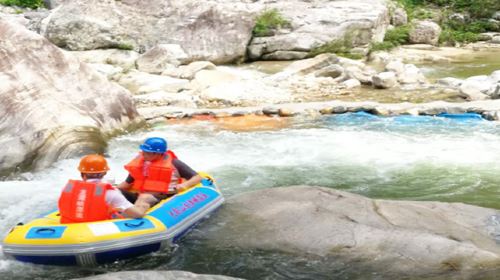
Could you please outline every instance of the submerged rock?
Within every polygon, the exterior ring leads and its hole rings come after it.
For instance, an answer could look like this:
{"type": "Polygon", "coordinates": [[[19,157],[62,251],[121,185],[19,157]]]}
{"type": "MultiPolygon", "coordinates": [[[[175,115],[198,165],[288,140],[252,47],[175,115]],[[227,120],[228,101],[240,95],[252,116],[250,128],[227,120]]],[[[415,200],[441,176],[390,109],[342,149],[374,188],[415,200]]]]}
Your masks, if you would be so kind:
{"type": "Polygon", "coordinates": [[[474,273],[483,269],[500,267],[500,247],[498,237],[500,233],[500,225],[498,221],[500,214],[497,210],[456,203],[395,201],[372,199],[341,191],[326,188],[303,186],[295,186],[269,189],[247,193],[229,199],[211,222],[212,228],[205,230],[194,238],[206,238],[220,246],[228,246],[232,248],[274,250],[290,253],[323,256],[335,256],[338,260],[355,261],[359,267],[363,265],[385,273],[403,273],[409,275],[424,275],[452,270],[474,273]]]}
{"type": "Polygon", "coordinates": [[[106,144],[106,137],[120,129],[125,129],[139,119],[129,92],[121,87],[108,81],[106,77],[98,73],[72,55],[59,49],[41,36],[28,30],[22,26],[0,18],[0,96],[2,100],[0,104],[0,132],[1,130],[0,144],[3,148],[0,157],[0,172],[33,165],[37,167],[46,166],[57,160],[87,152],[102,152],[106,144]]]}

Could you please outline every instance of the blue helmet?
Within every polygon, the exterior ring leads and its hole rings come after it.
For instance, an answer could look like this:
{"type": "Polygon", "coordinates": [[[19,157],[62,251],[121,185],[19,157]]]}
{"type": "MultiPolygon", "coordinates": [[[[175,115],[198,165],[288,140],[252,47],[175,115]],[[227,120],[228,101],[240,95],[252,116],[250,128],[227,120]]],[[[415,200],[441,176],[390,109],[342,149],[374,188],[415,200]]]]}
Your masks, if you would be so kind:
{"type": "Polygon", "coordinates": [[[141,146],[140,144],[140,149],[145,152],[158,153],[165,153],[167,150],[167,143],[165,139],[158,137],[150,137],[152,138],[147,138],[141,146]]]}

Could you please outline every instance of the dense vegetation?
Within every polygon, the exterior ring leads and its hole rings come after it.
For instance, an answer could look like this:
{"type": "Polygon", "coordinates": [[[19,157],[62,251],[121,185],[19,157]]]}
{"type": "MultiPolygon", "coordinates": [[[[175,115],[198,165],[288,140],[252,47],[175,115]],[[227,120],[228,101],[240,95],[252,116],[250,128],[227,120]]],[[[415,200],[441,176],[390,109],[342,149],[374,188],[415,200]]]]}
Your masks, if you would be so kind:
{"type": "Polygon", "coordinates": [[[409,33],[411,26],[408,24],[396,27],[387,31],[384,37],[384,41],[380,43],[373,44],[370,51],[388,50],[403,44],[408,43],[409,39],[409,33]]]}
{"type": "Polygon", "coordinates": [[[440,42],[444,44],[467,43],[479,40],[479,33],[490,31],[500,31],[500,23],[489,20],[495,12],[500,10],[500,0],[396,0],[404,6],[410,19],[431,19],[440,24],[443,30],[440,37],[440,42]]]}
{"type": "Polygon", "coordinates": [[[257,17],[255,26],[253,30],[253,34],[258,37],[261,36],[267,36],[272,35],[272,30],[288,26],[290,22],[282,16],[277,9],[269,9],[271,10],[266,10],[261,14],[257,17]]]}
{"type": "Polygon", "coordinates": [[[14,6],[30,8],[34,9],[45,6],[43,0],[0,0],[0,4],[1,4],[9,6],[14,6]]]}

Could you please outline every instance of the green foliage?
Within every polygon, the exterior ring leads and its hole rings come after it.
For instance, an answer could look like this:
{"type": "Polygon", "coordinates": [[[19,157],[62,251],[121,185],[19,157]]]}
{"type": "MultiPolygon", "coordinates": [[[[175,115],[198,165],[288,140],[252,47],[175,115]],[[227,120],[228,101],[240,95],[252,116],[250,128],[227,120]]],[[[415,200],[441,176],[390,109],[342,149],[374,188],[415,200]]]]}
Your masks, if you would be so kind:
{"type": "Polygon", "coordinates": [[[320,54],[325,53],[334,53],[340,56],[355,59],[359,59],[364,56],[360,54],[354,54],[350,52],[353,47],[353,41],[351,36],[346,36],[343,38],[339,39],[329,42],[318,47],[312,49],[309,54],[309,57],[313,57],[320,54]]]}
{"type": "Polygon", "coordinates": [[[282,16],[277,9],[272,9],[270,10],[266,10],[261,14],[257,17],[255,27],[254,25],[253,34],[258,37],[261,36],[267,36],[271,34],[272,29],[280,28],[289,25],[289,21],[282,16]]]}
{"type": "Polygon", "coordinates": [[[449,29],[444,29],[441,33],[440,35],[439,42],[443,44],[453,44],[457,42],[462,43],[466,43],[475,42],[479,40],[479,35],[476,33],[465,31],[460,31],[449,29]]]}
{"type": "Polygon", "coordinates": [[[434,15],[430,10],[423,8],[419,8],[421,7],[413,9],[412,14],[412,18],[419,19],[432,19],[434,15]]]}
{"type": "MultiPolygon", "coordinates": [[[[491,17],[495,11],[500,10],[500,0],[395,0],[399,3],[404,6],[410,19],[417,18],[432,18],[432,14],[430,10],[435,10],[439,9],[444,16],[439,22],[443,30],[440,37],[440,42],[448,44],[476,42],[479,38],[478,33],[490,31],[496,31],[499,27],[486,20],[491,17]],[[455,13],[460,13],[466,16],[467,20],[463,21],[449,19],[449,15],[455,13]]],[[[387,45],[377,46],[378,47],[387,47],[387,45]]]]}
{"type": "Polygon", "coordinates": [[[392,49],[396,47],[397,46],[390,42],[382,42],[378,43],[373,43],[370,48],[370,52],[379,51],[384,51],[392,49]]]}
{"type": "Polygon", "coordinates": [[[390,42],[396,45],[399,45],[407,43],[409,41],[409,37],[410,25],[401,25],[403,26],[399,26],[387,31],[384,37],[384,41],[386,42],[390,42]]]}
{"type": "Polygon", "coordinates": [[[43,0],[0,0],[0,4],[2,4],[8,6],[14,6],[30,8],[35,9],[41,7],[45,7],[43,0]]]}
{"type": "Polygon", "coordinates": [[[129,44],[121,43],[120,45],[119,43],[116,47],[117,49],[126,50],[133,50],[134,48],[133,46],[129,44]]]}
{"type": "Polygon", "coordinates": [[[409,11],[414,11],[416,7],[427,5],[433,5],[442,8],[448,9],[455,12],[463,12],[467,13],[474,19],[484,18],[488,18],[492,16],[494,12],[500,10],[500,1],[496,0],[396,0],[401,4],[409,11]]]}
{"type": "Polygon", "coordinates": [[[380,43],[375,43],[371,45],[370,52],[375,51],[385,50],[389,50],[393,48],[403,44],[408,43],[409,39],[409,33],[411,26],[409,25],[403,25],[387,31],[384,38],[384,41],[380,43]]]}
{"type": "MultiPolygon", "coordinates": [[[[492,16],[494,12],[500,10],[500,1],[496,0],[452,0],[452,8],[456,10],[461,11],[468,12],[472,18],[488,18],[492,16]]],[[[443,2],[448,2],[444,1],[440,0],[443,2]]]]}

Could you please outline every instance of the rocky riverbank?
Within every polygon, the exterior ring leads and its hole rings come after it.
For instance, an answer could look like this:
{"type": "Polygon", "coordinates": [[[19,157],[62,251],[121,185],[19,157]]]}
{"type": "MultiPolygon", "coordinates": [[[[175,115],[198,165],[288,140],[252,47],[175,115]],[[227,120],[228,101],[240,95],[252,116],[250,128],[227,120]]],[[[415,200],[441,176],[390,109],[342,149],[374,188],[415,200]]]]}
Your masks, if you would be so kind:
{"type": "MultiPolygon", "coordinates": [[[[33,166],[46,166],[55,160],[86,150],[100,151],[104,148],[106,137],[140,123],[143,119],[154,121],[164,118],[183,118],[195,115],[211,115],[218,116],[256,114],[291,116],[304,113],[323,114],[365,110],[378,114],[432,114],[444,112],[476,112],[491,120],[498,120],[497,102],[467,102],[481,100],[492,100],[500,97],[500,75],[498,71],[462,79],[451,77],[434,81],[427,79],[419,67],[419,62],[446,63],[453,52],[464,56],[485,48],[495,52],[499,50],[498,33],[484,34],[489,43],[476,44],[468,49],[445,49],[427,45],[400,48],[392,52],[373,52],[364,60],[349,59],[330,53],[314,55],[318,48],[350,37],[353,49],[362,55],[367,54],[369,44],[382,41],[387,30],[406,23],[404,11],[385,1],[285,1],[281,2],[213,1],[171,1],[167,4],[162,1],[50,1],[50,10],[21,10],[11,7],[3,7],[0,14],[2,27],[2,50],[5,56],[22,58],[26,66],[2,58],[0,65],[3,72],[30,79],[29,86],[12,85],[17,96],[45,96],[40,92],[47,92],[47,101],[23,98],[19,105],[7,105],[3,121],[38,112],[41,117],[31,118],[21,132],[7,125],[9,135],[35,135],[39,141],[27,141],[32,136],[7,137],[2,143],[11,147],[23,143],[23,151],[15,150],[2,157],[0,169],[11,170],[33,166]],[[273,73],[266,73],[241,66],[224,66],[219,64],[261,59],[297,60],[273,73]],[[280,25],[272,28],[265,34],[256,33],[255,27],[268,11],[282,18],[280,25]],[[45,103],[52,99],[49,113],[31,109],[28,100],[36,100],[45,103]],[[122,110],[114,105],[105,112],[87,110],[91,107],[99,108],[111,100],[122,103],[122,110]],[[86,140],[88,135],[97,135],[100,141],[86,140]],[[8,34],[13,29],[23,36],[13,37],[8,34]],[[46,49],[45,54],[32,47],[22,49],[23,45],[46,49]],[[54,112],[59,112],[57,117],[48,117],[54,112]],[[34,65],[43,66],[45,70],[37,69],[34,65]],[[74,118],[75,113],[85,118],[74,118]],[[79,133],[84,130],[97,133],[79,133]],[[93,121],[82,122],[87,117],[93,121]],[[79,69],[80,77],[74,77],[79,69]],[[117,98],[113,92],[120,92],[117,98]]],[[[410,34],[413,42],[434,44],[438,33],[426,31],[429,24],[417,24],[410,34]]],[[[15,95],[4,87],[0,94],[7,100],[15,95]]]]}

